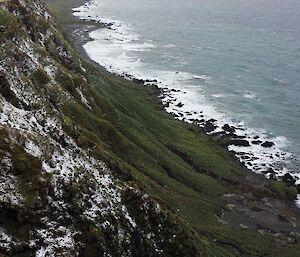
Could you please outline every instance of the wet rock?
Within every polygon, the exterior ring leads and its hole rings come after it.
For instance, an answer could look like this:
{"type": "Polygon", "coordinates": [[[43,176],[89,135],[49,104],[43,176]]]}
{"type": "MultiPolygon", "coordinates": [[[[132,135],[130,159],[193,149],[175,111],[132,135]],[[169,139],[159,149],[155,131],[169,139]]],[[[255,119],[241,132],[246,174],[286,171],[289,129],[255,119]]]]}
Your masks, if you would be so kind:
{"type": "Polygon", "coordinates": [[[294,185],[296,181],[293,177],[294,176],[292,176],[288,173],[287,173],[282,177],[282,181],[289,185],[294,185]]]}
{"type": "Polygon", "coordinates": [[[146,79],[145,82],[148,83],[157,83],[158,82],[155,78],[154,80],[146,79]]]}
{"type": "Polygon", "coordinates": [[[250,144],[247,140],[241,139],[234,139],[232,140],[231,140],[230,144],[233,145],[238,146],[242,146],[246,147],[250,146],[250,144]]]}
{"type": "Polygon", "coordinates": [[[270,174],[268,173],[275,175],[275,170],[274,172],[273,168],[270,168],[266,170],[261,171],[263,172],[261,173],[268,174],[270,174]]]}
{"type": "Polygon", "coordinates": [[[270,174],[269,177],[270,180],[276,180],[276,176],[274,174],[270,174]]]}
{"type": "Polygon", "coordinates": [[[165,108],[168,108],[170,106],[170,102],[166,102],[164,105],[165,108]]]}
{"type": "Polygon", "coordinates": [[[234,134],[235,133],[232,133],[228,134],[229,137],[233,139],[245,139],[246,137],[247,136],[242,136],[234,134]]]}
{"type": "Polygon", "coordinates": [[[252,144],[257,145],[262,144],[262,141],[258,140],[255,140],[251,142],[252,144]]]}
{"type": "Polygon", "coordinates": [[[229,125],[230,124],[225,124],[222,128],[223,130],[228,132],[233,133],[235,132],[235,128],[229,125]]]}
{"type": "Polygon", "coordinates": [[[259,136],[257,135],[255,136],[254,137],[255,140],[259,139],[259,136]]]}
{"type": "Polygon", "coordinates": [[[276,174],[276,173],[273,168],[269,168],[268,171],[269,173],[276,174]]]}
{"type": "Polygon", "coordinates": [[[216,127],[212,122],[208,121],[207,121],[204,126],[204,131],[207,133],[209,133],[215,130],[216,128],[216,127]]]}
{"type": "Polygon", "coordinates": [[[210,119],[207,121],[213,123],[217,121],[216,119],[210,119]]]}
{"type": "Polygon", "coordinates": [[[180,108],[184,106],[185,105],[181,102],[179,102],[176,106],[180,108]]]}
{"type": "Polygon", "coordinates": [[[213,136],[217,138],[221,138],[225,136],[226,134],[226,132],[222,131],[218,132],[216,132],[212,134],[213,136]]]}
{"type": "Polygon", "coordinates": [[[250,157],[246,155],[242,155],[241,158],[245,160],[249,160],[250,158],[250,157]]]}
{"type": "Polygon", "coordinates": [[[260,145],[264,147],[266,148],[269,148],[275,145],[274,142],[266,141],[262,144],[260,145]]]}
{"type": "Polygon", "coordinates": [[[134,82],[138,84],[144,84],[144,80],[135,78],[134,77],[133,82],[134,82]]]}

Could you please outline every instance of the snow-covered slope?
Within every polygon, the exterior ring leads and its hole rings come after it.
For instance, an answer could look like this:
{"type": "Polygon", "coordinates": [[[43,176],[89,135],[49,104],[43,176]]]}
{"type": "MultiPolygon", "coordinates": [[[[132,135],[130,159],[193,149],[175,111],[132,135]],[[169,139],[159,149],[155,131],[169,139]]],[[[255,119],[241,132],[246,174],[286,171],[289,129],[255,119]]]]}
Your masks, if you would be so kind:
{"type": "Polygon", "coordinates": [[[174,221],[164,213],[158,204],[136,188],[128,185],[115,177],[112,170],[88,148],[83,148],[65,127],[72,127],[74,131],[79,130],[78,125],[63,114],[62,109],[65,103],[77,103],[88,110],[92,110],[91,99],[83,93],[88,82],[85,76],[86,70],[70,44],[62,35],[54,20],[40,0],[12,0],[0,4],[0,137],[0,256],[90,256],[196,256],[194,247],[182,244],[186,238],[183,232],[177,232],[178,228],[174,221]]]}

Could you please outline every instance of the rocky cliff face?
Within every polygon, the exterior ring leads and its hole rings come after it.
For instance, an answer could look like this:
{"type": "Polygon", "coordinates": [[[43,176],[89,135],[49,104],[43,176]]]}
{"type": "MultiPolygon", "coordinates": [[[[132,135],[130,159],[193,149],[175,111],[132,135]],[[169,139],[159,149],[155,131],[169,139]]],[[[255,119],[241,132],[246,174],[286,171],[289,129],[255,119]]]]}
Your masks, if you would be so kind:
{"type": "Polygon", "coordinates": [[[115,172],[106,165],[93,150],[94,145],[79,134],[81,127],[62,111],[66,104],[77,104],[80,108],[97,113],[102,113],[94,106],[95,99],[88,94],[89,83],[86,73],[86,69],[69,42],[65,39],[55,21],[41,0],[11,0],[0,3],[0,162],[0,256],[136,256],[194,256],[198,255],[187,237],[171,216],[165,213],[157,203],[134,186],[130,186],[115,176],[115,172]]]}

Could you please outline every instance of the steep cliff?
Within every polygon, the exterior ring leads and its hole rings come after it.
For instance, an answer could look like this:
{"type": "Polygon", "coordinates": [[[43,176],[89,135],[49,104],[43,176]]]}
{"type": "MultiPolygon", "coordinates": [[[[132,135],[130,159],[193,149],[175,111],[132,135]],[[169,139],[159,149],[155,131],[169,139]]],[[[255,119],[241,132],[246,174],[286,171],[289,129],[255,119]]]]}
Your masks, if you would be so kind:
{"type": "MultiPolygon", "coordinates": [[[[257,208],[261,204],[256,197],[275,196],[272,187],[254,188],[244,181],[245,171],[224,148],[192,126],[175,120],[163,111],[156,99],[160,92],[154,87],[144,87],[130,81],[126,81],[101,71],[82,60],[69,40],[41,0],[9,0],[0,2],[0,252],[0,256],[84,256],[88,257],[99,256],[175,256],[299,256],[300,250],[298,221],[283,208],[284,214],[276,212],[281,203],[265,198],[263,207],[257,208]],[[231,210],[236,210],[242,222],[249,220],[248,214],[260,218],[251,223],[254,228],[247,228],[238,224],[229,224],[225,214],[231,210]],[[280,221],[284,231],[273,231],[263,222],[267,219],[278,219],[279,214],[285,221],[280,221]],[[239,206],[245,202],[252,208],[249,212],[239,206]]],[[[275,184],[283,195],[293,199],[296,193],[294,187],[275,184]]]]}
{"type": "MultiPolygon", "coordinates": [[[[86,77],[86,70],[69,43],[65,40],[52,17],[46,9],[43,2],[36,0],[21,0],[1,3],[0,16],[1,31],[0,38],[0,93],[0,209],[0,252],[9,256],[171,256],[175,253],[179,256],[196,256],[196,251],[186,243],[186,237],[176,227],[174,221],[163,212],[158,204],[137,189],[120,181],[99,157],[89,149],[94,147],[93,142],[85,141],[84,136],[79,136],[80,127],[61,111],[64,106],[77,104],[79,108],[100,113],[95,104],[96,99],[87,98],[84,92],[89,89],[86,77]],[[87,143],[91,147],[84,147],[87,143]]],[[[100,124],[92,123],[92,127],[100,124]]]]}

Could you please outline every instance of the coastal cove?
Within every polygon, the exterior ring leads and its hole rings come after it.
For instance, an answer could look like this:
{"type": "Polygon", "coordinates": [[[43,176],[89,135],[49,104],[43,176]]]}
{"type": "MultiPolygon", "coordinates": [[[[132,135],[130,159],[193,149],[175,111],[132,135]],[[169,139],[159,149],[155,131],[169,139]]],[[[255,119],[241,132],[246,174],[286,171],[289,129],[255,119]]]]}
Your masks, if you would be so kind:
{"type": "MultiPolygon", "coordinates": [[[[139,40],[140,35],[135,35],[133,28],[126,24],[123,24],[119,21],[109,20],[98,15],[103,10],[98,6],[105,4],[97,1],[91,1],[79,8],[75,8],[74,15],[79,17],[82,21],[90,24],[83,30],[74,28],[74,24],[67,27],[73,31],[74,37],[81,38],[81,40],[75,39],[82,54],[90,60],[100,65],[99,67],[126,79],[133,80],[140,84],[149,85],[153,84],[159,87],[161,91],[160,98],[166,110],[178,119],[198,126],[206,133],[223,142],[223,146],[228,146],[229,150],[233,151],[241,162],[244,165],[250,170],[258,174],[263,174],[268,178],[274,178],[292,181],[297,185],[300,183],[299,176],[299,154],[290,154],[284,146],[287,143],[285,138],[271,136],[260,129],[249,128],[242,120],[234,121],[227,115],[220,113],[202,94],[199,94],[198,83],[205,83],[211,79],[206,76],[189,74],[186,72],[181,72],[150,70],[142,70],[138,67],[146,64],[136,64],[133,54],[143,53],[152,50],[153,45],[149,43],[150,50],[148,50],[148,43],[139,40]],[[127,47],[132,52],[127,51],[127,47]]],[[[217,102],[222,100],[217,97],[217,102]]],[[[290,141],[288,144],[294,144],[290,141]]],[[[172,48],[175,46],[167,46],[172,48]]]]}
{"type": "MultiPolygon", "coordinates": [[[[174,116],[180,119],[180,113],[189,111],[181,111],[180,103],[176,102],[178,112],[167,114],[163,110],[174,96],[179,89],[156,88],[156,81],[135,79],[125,74],[114,74],[89,58],[83,46],[91,40],[90,33],[98,29],[110,25],[87,20],[80,20],[74,17],[72,8],[79,6],[85,1],[64,1],[62,6],[57,0],[48,0],[49,6],[60,22],[85,60],[100,70],[104,79],[113,85],[118,85],[113,89],[120,90],[120,94],[130,99],[125,101],[112,91],[107,94],[111,101],[125,113],[133,111],[137,106],[131,106],[130,101],[136,98],[134,104],[145,103],[146,107],[139,105],[141,113],[135,114],[142,123],[149,126],[138,131],[138,135],[131,134],[120,125],[122,133],[126,134],[137,146],[141,146],[150,155],[154,155],[152,147],[143,147],[146,143],[136,137],[143,137],[144,132],[156,145],[159,138],[164,144],[167,140],[164,136],[165,121],[168,125],[180,128],[176,132],[183,132],[185,139],[183,144],[173,147],[170,142],[164,146],[168,151],[178,156],[201,174],[201,180],[191,172],[186,175],[198,182],[194,185],[189,179],[173,173],[176,169],[180,170],[179,166],[162,163],[155,164],[155,168],[160,169],[157,165],[162,167],[169,178],[165,180],[146,170],[142,176],[137,171],[134,176],[148,193],[158,198],[159,203],[176,212],[181,219],[189,221],[187,227],[195,231],[199,249],[206,248],[204,256],[209,256],[209,252],[214,256],[232,256],[241,254],[245,256],[260,256],[267,254],[266,245],[271,246],[274,242],[271,235],[282,233],[284,239],[278,245],[285,244],[290,232],[299,234],[299,209],[294,206],[293,200],[279,199],[277,194],[283,193],[282,198],[289,198],[289,194],[295,195],[294,187],[290,187],[275,181],[268,181],[263,176],[251,172],[242,165],[235,159],[234,154],[227,151],[228,140],[233,141],[221,135],[207,136],[204,132],[213,132],[209,129],[214,126],[214,121],[206,119],[202,129],[190,124],[174,121],[174,116]],[[209,158],[208,163],[214,159],[210,157],[197,155],[197,150],[207,151],[215,157],[212,152],[216,151],[221,158],[210,168],[205,158],[209,158]],[[185,130],[190,130],[201,138],[191,136],[195,140],[202,142],[194,146],[185,146],[187,137],[185,130]],[[174,180],[185,184],[174,197],[166,195],[174,193],[174,180]],[[158,123],[153,124],[146,119],[155,116],[164,118],[154,120],[163,122],[160,127],[158,123]],[[144,113],[143,107],[155,110],[155,114],[144,113]],[[214,216],[221,205],[224,210],[214,216]],[[207,165],[204,172],[201,167],[203,163],[207,165]],[[194,195],[198,190],[206,193],[194,195]],[[123,106],[117,105],[117,100],[122,102],[123,106]],[[180,194],[187,195],[188,201],[180,194]],[[186,190],[186,185],[194,190],[186,190]],[[160,181],[157,186],[153,181],[160,181]],[[261,240],[257,245],[257,237],[261,240]],[[207,206],[202,209],[201,204],[207,206]],[[242,234],[246,239],[240,238],[242,234]],[[149,87],[143,87],[146,83],[149,87]],[[158,133],[162,133],[160,139],[158,133]],[[229,226],[235,227],[235,231],[229,226]],[[261,229],[260,232],[253,231],[261,229]],[[205,243],[209,244],[204,247],[205,243]],[[174,202],[174,206],[170,203],[174,202]]],[[[299,251],[297,238],[283,250],[275,247],[276,251],[271,253],[270,256],[296,256],[299,251]]],[[[227,131],[226,135],[238,129],[228,125],[221,131],[227,131]]],[[[236,144],[247,144],[244,140],[245,138],[237,134],[236,144]]],[[[137,168],[142,170],[144,164],[135,164],[137,168]]],[[[127,158],[116,152],[122,158],[127,158]]]]}
{"type": "MultiPolygon", "coordinates": [[[[300,60],[297,53],[297,44],[287,45],[291,50],[291,54],[280,49],[285,47],[283,37],[289,36],[287,42],[297,41],[295,37],[299,28],[294,27],[293,18],[297,20],[297,13],[291,12],[292,17],[276,29],[268,19],[273,19],[273,9],[270,13],[259,12],[260,1],[245,6],[234,0],[221,2],[213,1],[209,3],[192,1],[187,3],[182,11],[176,12],[182,1],[149,3],[121,2],[115,1],[111,3],[96,0],[76,9],[74,15],[85,20],[92,20],[106,24],[105,28],[92,31],[89,35],[93,40],[85,44],[84,48],[91,58],[109,71],[127,77],[132,77],[146,81],[154,81],[159,87],[167,92],[162,99],[167,111],[181,120],[196,124],[209,133],[234,139],[234,143],[229,145],[229,150],[233,150],[244,165],[252,171],[271,177],[281,178],[286,174],[298,184],[300,157],[298,125],[300,108],[297,64],[300,60]],[[239,12],[247,17],[253,13],[259,17],[267,15],[261,23],[249,21],[239,17],[239,12]],[[280,66],[281,62],[277,55],[286,58],[293,55],[293,63],[291,67],[280,66]],[[293,81],[289,88],[280,85],[276,82],[289,79],[293,81]],[[219,10],[218,4],[226,9],[233,18],[219,10]],[[181,19],[177,27],[177,18],[168,17],[169,11],[181,19]],[[267,55],[270,47],[275,54],[278,48],[278,54],[267,55]],[[164,22],[161,16],[167,16],[168,22],[164,22]],[[151,15],[158,22],[151,23],[151,15]],[[273,74],[282,74],[285,78],[277,77],[273,74]],[[139,6],[138,11],[134,11],[133,5],[139,6]],[[236,26],[236,18],[241,24],[236,26]],[[221,17],[214,17],[215,12],[221,17]],[[153,14],[147,15],[148,10],[153,14]],[[257,51],[253,53],[251,47],[257,51]],[[288,106],[294,106],[291,110],[288,106]]],[[[296,4],[292,1],[287,4],[292,7],[296,4]]],[[[265,4],[272,6],[271,1],[265,4]]],[[[287,13],[291,11],[286,7],[287,13]]]]}
{"type": "MultiPolygon", "coordinates": [[[[0,3],[0,257],[252,257],[300,257],[300,208],[296,206],[299,193],[297,173],[274,163],[281,159],[283,165],[296,154],[280,148],[281,133],[250,133],[244,106],[231,113],[245,116],[245,124],[221,115],[217,106],[235,95],[237,84],[223,83],[233,89],[231,97],[218,94],[213,102],[205,92],[218,88],[216,74],[225,75],[235,66],[228,59],[227,64],[216,62],[215,56],[224,53],[213,48],[181,48],[180,39],[185,45],[192,42],[190,35],[178,33],[178,29],[185,33],[191,28],[198,32],[211,20],[192,5],[202,2],[204,13],[216,14],[239,6],[231,5],[209,10],[205,4],[214,4],[216,0],[177,0],[171,1],[159,0],[93,0],[87,3],[82,0],[7,0],[0,3]],[[199,22],[198,18],[203,19],[203,26],[193,26],[193,21],[199,22]],[[215,74],[199,69],[212,68],[216,65],[215,74]],[[206,50],[212,54],[211,58],[200,57],[206,50]],[[121,12],[114,15],[104,15],[108,10],[121,12]],[[254,149],[258,150],[249,157],[249,151],[254,149]],[[128,21],[126,11],[132,11],[128,21]],[[266,158],[256,159],[257,153],[266,158]],[[198,63],[189,64],[194,57],[198,63]],[[243,149],[243,154],[234,148],[243,149]],[[105,6],[105,12],[98,10],[105,6]],[[186,18],[192,22],[187,25],[186,18]]],[[[232,108],[240,102],[261,102],[250,92],[232,102],[232,108]]],[[[210,38],[215,31],[199,38],[197,42],[210,38]]],[[[262,69],[256,78],[269,73],[262,69]]],[[[226,31],[226,27],[219,27],[219,32],[226,31]]],[[[263,112],[257,112],[258,122],[263,112]]],[[[225,36],[224,45],[231,41],[225,36]]],[[[288,81],[291,89],[296,85],[288,81]]],[[[284,21],[291,21],[292,14],[284,21]]],[[[227,4],[239,0],[227,0],[227,4]]],[[[293,132],[292,124],[287,131],[293,132]]]]}

